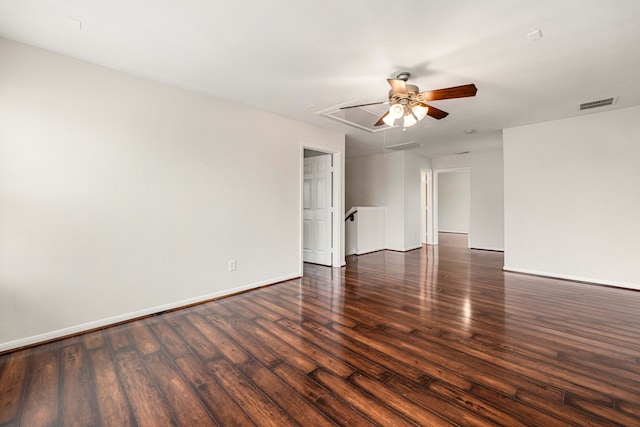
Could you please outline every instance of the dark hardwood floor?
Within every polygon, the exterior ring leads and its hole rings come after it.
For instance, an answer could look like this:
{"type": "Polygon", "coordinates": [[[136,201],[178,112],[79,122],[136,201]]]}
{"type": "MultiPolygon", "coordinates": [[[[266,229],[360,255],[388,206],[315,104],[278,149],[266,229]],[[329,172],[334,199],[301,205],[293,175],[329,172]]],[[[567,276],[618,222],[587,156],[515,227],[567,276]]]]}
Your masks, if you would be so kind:
{"type": "Polygon", "coordinates": [[[219,425],[309,426],[350,425],[354,426],[455,425],[556,426],[640,425],[640,292],[502,272],[503,254],[466,249],[466,236],[440,235],[440,245],[405,253],[383,251],[349,259],[345,270],[305,265],[305,277],[196,306],[0,356],[0,426],[196,426],[219,425]]]}

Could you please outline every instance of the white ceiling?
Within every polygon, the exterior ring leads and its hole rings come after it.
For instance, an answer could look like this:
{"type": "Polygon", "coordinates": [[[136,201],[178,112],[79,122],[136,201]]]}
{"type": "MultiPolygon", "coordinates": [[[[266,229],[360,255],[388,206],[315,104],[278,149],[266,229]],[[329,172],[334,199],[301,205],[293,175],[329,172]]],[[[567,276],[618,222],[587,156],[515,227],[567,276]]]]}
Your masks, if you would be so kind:
{"type": "Polygon", "coordinates": [[[348,157],[383,151],[382,146],[417,140],[423,146],[416,151],[434,157],[467,150],[476,151],[500,147],[499,133],[504,128],[640,104],[640,0],[459,0],[450,2],[430,0],[241,0],[231,1],[197,0],[0,0],[0,36],[76,57],[105,66],[231,100],[313,124],[346,133],[348,157]],[[314,113],[355,99],[370,102],[386,100],[389,87],[385,80],[401,71],[412,72],[411,82],[426,90],[473,83],[478,87],[477,97],[432,102],[451,115],[440,121],[428,117],[404,132],[398,127],[385,132],[369,133],[314,113]],[[579,113],[577,104],[617,96],[616,105],[579,113]],[[526,35],[540,28],[543,38],[531,43],[526,35]],[[465,134],[466,129],[478,130],[473,134],[465,134]]]}

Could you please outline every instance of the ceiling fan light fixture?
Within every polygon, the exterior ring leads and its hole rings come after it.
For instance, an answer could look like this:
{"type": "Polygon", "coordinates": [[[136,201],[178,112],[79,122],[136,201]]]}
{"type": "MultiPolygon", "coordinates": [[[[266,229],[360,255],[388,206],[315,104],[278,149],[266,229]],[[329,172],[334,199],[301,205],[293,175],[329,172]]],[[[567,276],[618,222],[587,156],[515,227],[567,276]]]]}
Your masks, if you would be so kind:
{"type": "Polygon", "coordinates": [[[416,116],[417,121],[419,121],[426,117],[429,108],[418,104],[412,107],[412,111],[415,116],[416,116]]]}
{"type": "Polygon", "coordinates": [[[416,118],[413,114],[409,113],[404,116],[404,127],[410,127],[416,124],[418,120],[416,118]]]}
{"type": "Polygon", "coordinates": [[[404,109],[403,105],[399,104],[392,104],[389,109],[389,116],[391,116],[394,120],[400,118],[404,115],[404,109]]]}
{"type": "Polygon", "coordinates": [[[393,127],[396,119],[390,114],[386,114],[382,119],[383,122],[390,127],[393,127]]]}
{"type": "Polygon", "coordinates": [[[388,101],[383,101],[340,107],[341,110],[346,109],[363,107],[373,105],[390,104],[388,111],[381,116],[373,126],[380,126],[384,123],[392,127],[397,119],[403,118],[405,128],[414,125],[428,115],[433,118],[439,120],[448,116],[447,112],[426,104],[428,102],[441,100],[471,97],[475,96],[477,92],[476,84],[469,84],[435,90],[420,92],[418,86],[405,83],[411,75],[406,72],[398,74],[396,79],[390,78],[386,80],[391,87],[388,97],[388,101]]]}

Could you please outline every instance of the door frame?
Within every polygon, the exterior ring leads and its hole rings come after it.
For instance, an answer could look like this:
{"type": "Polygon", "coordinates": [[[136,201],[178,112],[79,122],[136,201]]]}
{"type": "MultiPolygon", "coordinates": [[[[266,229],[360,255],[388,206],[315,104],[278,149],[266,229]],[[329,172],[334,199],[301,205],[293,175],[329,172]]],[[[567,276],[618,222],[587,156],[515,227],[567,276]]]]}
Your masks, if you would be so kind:
{"type": "Polygon", "coordinates": [[[326,153],[332,155],[332,170],[333,174],[332,185],[332,248],[331,267],[340,267],[346,264],[344,254],[344,220],[343,193],[344,185],[343,180],[342,155],[340,151],[334,148],[311,143],[301,142],[299,156],[299,249],[298,253],[300,258],[300,273],[303,274],[303,268],[304,264],[303,257],[303,209],[304,167],[304,150],[307,149],[326,153]]]}
{"type": "Polygon", "coordinates": [[[437,244],[437,235],[434,242],[434,227],[433,204],[433,170],[429,169],[421,169],[421,212],[420,210],[421,225],[420,229],[421,235],[421,243],[423,244],[432,245],[437,244]]]}

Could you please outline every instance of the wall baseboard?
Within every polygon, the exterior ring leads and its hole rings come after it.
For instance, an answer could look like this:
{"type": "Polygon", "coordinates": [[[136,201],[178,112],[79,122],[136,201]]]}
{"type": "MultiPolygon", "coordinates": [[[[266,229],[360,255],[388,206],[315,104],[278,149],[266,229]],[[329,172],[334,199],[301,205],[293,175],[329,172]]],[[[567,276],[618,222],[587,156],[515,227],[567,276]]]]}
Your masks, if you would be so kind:
{"type": "Polygon", "coordinates": [[[586,277],[569,275],[533,270],[532,270],[506,266],[503,266],[503,271],[527,274],[544,277],[554,278],[579,282],[623,288],[635,290],[640,290],[640,284],[634,284],[622,282],[597,279],[586,277]]]}
{"type": "Polygon", "coordinates": [[[355,254],[360,255],[380,251],[386,249],[383,247],[375,247],[377,248],[372,248],[358,249],[355,253],[355,254]]]}
{"type": "Polygon", "coordinates": [[[504,252],[504,248],[485,247],[473,246],[471,246],[470,249],[479,250],[493,251],[500,252],[504,252]]]}
{"type": "Polygon", "coordinates": [[[406,252],[422,248],[423,245],[421,243],[420,245],[408,247],[409,248],[386,248],[382,249],[385,250],[397,252],[406,252]]]}
{"type": "Polygon", "coordinates": [[[129,321],[170,310],[178,309],[246,291],[302,277],[300,273],[295,274],[288,275],[220,291],[170,303],[152,307],[103,319],[40,334],[16,340],[0,343],[0,353],[6,352],[51,341],[78,334],[107,327],[129,321]]]}

